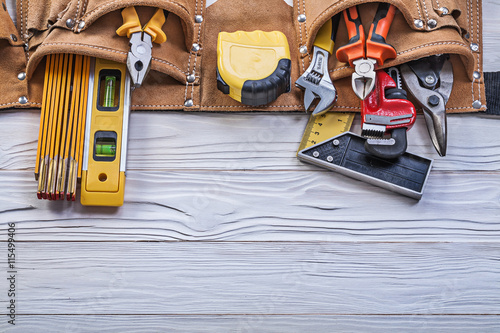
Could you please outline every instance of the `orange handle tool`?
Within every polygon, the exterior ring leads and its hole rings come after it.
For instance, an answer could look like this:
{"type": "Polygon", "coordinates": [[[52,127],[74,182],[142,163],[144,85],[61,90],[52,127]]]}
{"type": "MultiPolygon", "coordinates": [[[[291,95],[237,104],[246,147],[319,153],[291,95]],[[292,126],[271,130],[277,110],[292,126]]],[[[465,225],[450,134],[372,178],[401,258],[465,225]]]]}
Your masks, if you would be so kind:
{"type": "Polygon", "coordinates": [[[386,39],[396,12],[396,7],[387,3],[380,3],[373,22],[371,26],[369,36],[366,42],[366,56],[376,60],[378,65],[382,66],[387,59],[396,59],[397,53],[393,46],[387,44],[386,39]]]}
{"type": "Polygon", "coordinates": [[[348,32],[349,38],[349,42],[344,46],[338,49],[336,55],[338,60],[342,62],[348,62],[352,68],[353,66],[354,68],[353,61],[361,58],[365,58],[365,35],[360,17],[359,12],[356,6],[353,6],[343,12],[346,25],[348,32]]]}

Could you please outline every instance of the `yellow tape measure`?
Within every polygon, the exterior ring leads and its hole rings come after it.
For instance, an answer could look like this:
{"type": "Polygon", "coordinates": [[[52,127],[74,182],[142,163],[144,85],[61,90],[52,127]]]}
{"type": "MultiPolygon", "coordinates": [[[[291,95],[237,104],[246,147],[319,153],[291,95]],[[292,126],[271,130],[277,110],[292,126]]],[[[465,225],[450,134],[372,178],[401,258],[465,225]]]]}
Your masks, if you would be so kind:
{"type": "Polygon", "coordinates": [[[348,112],[328,112],[318,116],[311,115],[306,126],[298,151],[299,151],[338,135],[347,131],[350,129],[356,113],[348,112]]]}

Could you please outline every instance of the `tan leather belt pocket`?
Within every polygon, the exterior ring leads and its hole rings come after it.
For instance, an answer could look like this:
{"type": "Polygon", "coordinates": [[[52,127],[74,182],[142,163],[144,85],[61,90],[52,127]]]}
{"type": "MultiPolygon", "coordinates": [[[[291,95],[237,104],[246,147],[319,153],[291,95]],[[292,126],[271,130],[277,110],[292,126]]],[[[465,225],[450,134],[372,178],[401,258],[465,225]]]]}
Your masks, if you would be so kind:
{"type": "MultiPolygon", "coordinates": [[[[66,0],[60,0],[51,4],[58,8],[65,8],[63,12],[59,12],[57,19],[49,30],[38,34],[41,38],[34,38],[30,40],[30,56],[28,64],[28,76],[30,78],[46,54],[55,53],[74,53],[87,55],[124,63],[130,47],[128,38],[116,35],[116,29],[122,24],[121,9],[130,6],[135,7],[143,25],[145,25],[153,15],[157,7],[169,12],[166,22],[163,28],[167,36],[167,41],[159,45],[154,43],[152,53],[151,70],[142,89],[138,89],[133,95],[134,108],[183,108],[185,100],[185,89],[192,64],[192,59],[197,57],[197,52],[193,52],[193,45],[199,40],[199,36],[195,33],[196,21],[196,2],[189,0],[85,0],[73,0],[65,4],[66,0]]],[[[199,85],[199,78],[195,76],[194,85],[199,85]]],[[[33,28],[43,29],[45,23],[33,28]]],[[[47,18],[39,21],[50,22],[47,18]]],[[[54,13],[58,10],[50,10],[48,12],[54,13]]]]}

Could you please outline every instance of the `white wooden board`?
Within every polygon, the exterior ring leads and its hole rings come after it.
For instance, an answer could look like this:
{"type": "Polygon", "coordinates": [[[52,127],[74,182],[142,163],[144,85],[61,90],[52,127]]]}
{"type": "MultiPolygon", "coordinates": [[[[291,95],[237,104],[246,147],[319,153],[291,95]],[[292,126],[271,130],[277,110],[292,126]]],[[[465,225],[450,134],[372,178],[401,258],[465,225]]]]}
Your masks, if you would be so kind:
{"type": "MultiPolygon", "coordinates": [[[[299,162],[294,155],[307,120],[307,114],[228,114],[140,112],[132,113],[125,204],[122,208],[88,208],[76,203],[37,201],[33,171],[38,131],[38,111],[1,111],[0,116],[0,224],[4,231],[0,235],[5,274],[0,279],[0,332],[333,332],[500,332],[500,118],[476,114],[448,116],[448,156],[440,159],[430,143],[422,116],[409,133],[409,151],[436,159],[423,200],[417,201],[299,162]],[[7,323],[7,223],[16,222],[16,327],[7,323]]],[[[484,22],[484,70],[500,72],[500,3],[496,0],[484,0],[483,4],[484,22]]],[[[355,122],[354,130],[359,132],[359,120],[355,122]]],[[[6,1],[10,11],[14,0],[6,1]]]]}
{"type": "MultiPolygon", "coordinates": [[[[500,280],[500,245],[488,243],[450,243],[304,242],[31,242],[18,244],[17,253],[22,260],[18,266],[19,292],[17,297],[18,313],[22,315],[53,315],[64,314],[87,315],[143,314],[158,315],[379,315],[499,315],[500,291],[498,287],[500,280]]],[[[0,288],[6,289],[7,279],[0,279],[0,288]]],[[[1,300],[0,304],[5,310],[7,301],[1,300]]]]}

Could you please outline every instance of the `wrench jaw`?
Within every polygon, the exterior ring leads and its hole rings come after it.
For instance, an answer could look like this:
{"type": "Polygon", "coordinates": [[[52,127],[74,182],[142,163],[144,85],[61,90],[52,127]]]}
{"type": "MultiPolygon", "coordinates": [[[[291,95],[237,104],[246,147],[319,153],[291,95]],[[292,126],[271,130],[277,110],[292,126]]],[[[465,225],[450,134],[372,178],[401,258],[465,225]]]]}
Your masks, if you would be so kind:
{"type": "Polygon", "coordinates": [[[400,92],[394,79],[382,70],[376,72],[376,86],[371,94],[361,103],[362,107],[362,135],[368,139],[365,142],[365,150],[373,155],[383,159],[393,160],[405,153],[407,148],[407,132],[413,125],[416,119],[416,110],[412,103],[405,98],[405,95],[400,92]]]}
{"type": "Polygon", "coordinates": [[[407,148],[407,127],[399,127],[391,130],[390,136],[391,135],[390,139],[369,139],[364,143],[365,150],[375,156],[385,159],[389,160],[397,158],[406,152],[407,148]]]}
{"type": "Polygon", "coordinates": [[[313,58],[309,67],[298,79],[295,83],[296,86],[304,91],[304,106],[307,112],[315,100],[320,99],[313,111],[313,115],[319,115],[329,110],[335,102],[337,98],[337,92],[330,78],[328,68],[328,52],[318,47],[314,47],[314,53],[313,58]]]}

